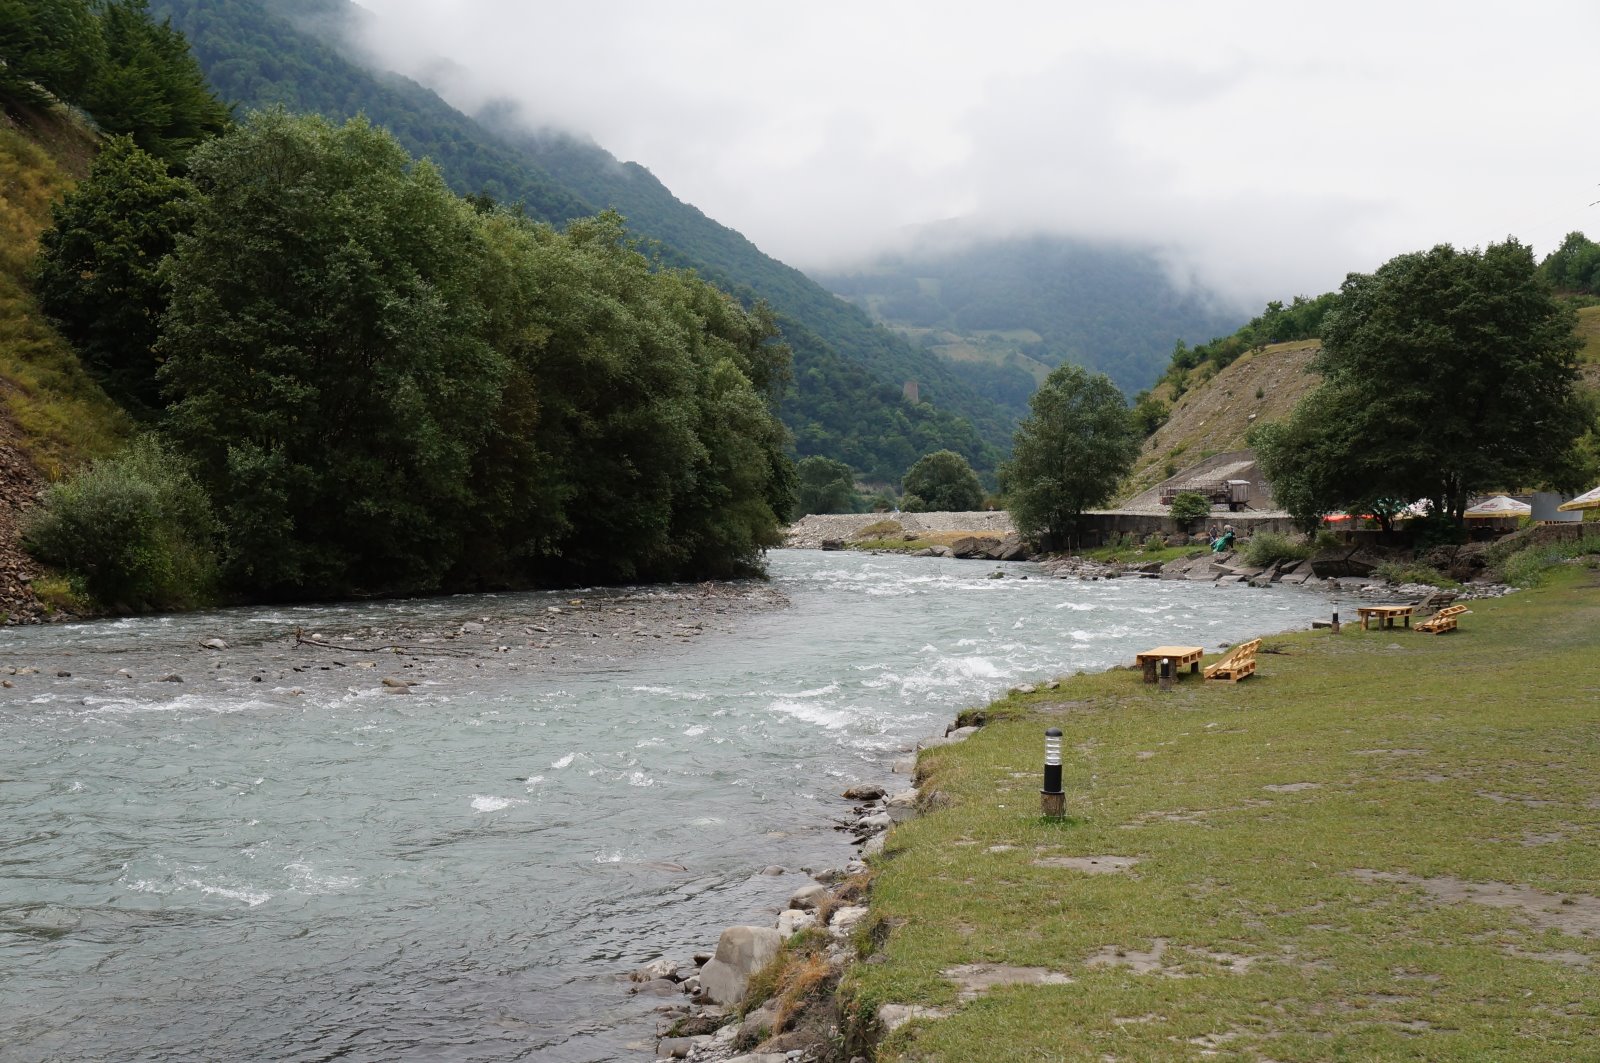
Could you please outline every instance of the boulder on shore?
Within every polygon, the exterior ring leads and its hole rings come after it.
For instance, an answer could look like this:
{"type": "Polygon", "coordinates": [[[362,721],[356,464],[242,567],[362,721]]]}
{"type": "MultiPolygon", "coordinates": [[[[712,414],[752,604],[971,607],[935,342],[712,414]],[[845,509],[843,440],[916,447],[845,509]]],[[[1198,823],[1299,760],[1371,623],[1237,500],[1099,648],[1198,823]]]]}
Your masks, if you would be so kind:
{"type": "Polygon", "coordinates": [[[736,926],[725,929],[720,937],[714,956],[700,971],[702,994],[715,1004],[734,1004],[742,1000],[747,990],[750,977],[768,963],[781,948],[783,937],[776,929],[766,927],[736,926]]]}

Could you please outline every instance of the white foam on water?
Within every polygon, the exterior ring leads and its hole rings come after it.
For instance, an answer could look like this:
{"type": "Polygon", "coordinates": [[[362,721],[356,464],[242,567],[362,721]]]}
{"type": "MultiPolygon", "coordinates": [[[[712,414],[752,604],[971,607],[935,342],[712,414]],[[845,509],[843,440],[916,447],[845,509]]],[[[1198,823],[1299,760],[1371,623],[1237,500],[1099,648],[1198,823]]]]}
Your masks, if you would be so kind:
{"type": "Polygon", "coordinates": [[[553,769],[564,769],[570,766],[574,761],[578,754],[574,752],[566,755],[553,762],[550,767],[553,769]]]}
{"type": "Polygon", "coordinates": [[[707,731],[707,726],[696,724],[685,729],[682,733],[684,737],[697,737],[707,731]]]}
{"type": "Polygon", "coordinates": [[[807,723],[818,725],[828,730],[841,730],[849,724],[850,718],[846,713],[812,703],[779,698],[768,705],[769,711],[793,717],[807,723]]]}
{"type": "Polygon", "coordinates": [[[319,872],[309,864],[297,861],[284,866],[284,870],[289,873],[291,882],[290,890],[297,893],[315,895],[344,892],[359,886],[361,881],[358,877],[329,874],[319,872]]]}
{"type": "Polygon", "coordinates": [[[1092,611],[1101,608],[1097,605],[1092,603],[1064,602],[1052,607],[1057,610],[1064,609],[1081,612],[1092,611]]]}
{"type": "Polygon", "coordinates": [[[644,772],[640,771],[635,771],[628,776],[628,785],[638,787],[649,787],[654,785],[654,780],[644,772]]]}
{"type": "Polygon", "coordinates": [[[530,791],[543,782],[545,777],[542,775],[531,775],[523,782],[530,791]]]}
{"type": "Polygon", "coordinates": [[[479,795],[472,795],[471,806],[475,812],[482,813],[499,811],[514,805],[526,804],[527,800],[491,795],[479,795]]]}
{"type": "Polygon", "coordinates": [[[179,875],[174,878],[181,889],[193,888],[209,895],[221,896],[232,900],[241,901],[253,908],[267,902],[272,896],[269,892],[243,887],[231,887],[206,882],[201,879],[179,875]]]}

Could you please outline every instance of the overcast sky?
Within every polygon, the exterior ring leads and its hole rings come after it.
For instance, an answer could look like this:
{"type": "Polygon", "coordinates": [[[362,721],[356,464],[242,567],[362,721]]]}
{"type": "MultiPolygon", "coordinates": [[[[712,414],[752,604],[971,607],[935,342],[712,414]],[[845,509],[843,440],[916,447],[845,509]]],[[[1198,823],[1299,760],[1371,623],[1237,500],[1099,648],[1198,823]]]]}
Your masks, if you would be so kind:
{"type": "Polygon", "coordinates": [[[1600,239],[1600,136],[1595,136],[1600,2],[1169,3],[717,2],[710,0],[545,3],[522,0],[359,0],[378,17],[370,44],[391,67],[428,83],[465,110],[497,97],[517,100],[533,120],[586,134],[620,158],[644,164],[679,196],[799,268],[843,266],[903,240],[914,226],[953,218],[995,235],[1040,230],[1162,246],[1211,286],[1256,309],[1267,299],[1334,289],[1349,270],[1370,271],[1392,255],[1446,242],[1469,247],[1515,235],[1544,255],[1574,228],[1600,239]]]}

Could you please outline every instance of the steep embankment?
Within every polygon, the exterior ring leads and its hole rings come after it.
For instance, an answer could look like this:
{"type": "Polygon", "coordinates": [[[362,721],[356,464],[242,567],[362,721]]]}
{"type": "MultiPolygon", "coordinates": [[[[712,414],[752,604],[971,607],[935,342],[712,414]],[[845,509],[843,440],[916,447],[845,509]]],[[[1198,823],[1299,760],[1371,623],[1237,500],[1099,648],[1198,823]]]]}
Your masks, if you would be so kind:
{"type": "Polygon", "coordinates": [[[1174,400],[1172,384],[1164,382],[1153,391],[1155,397],[1172,405],[1170,419],[1146,440],[1122,497],[1127,499],[1213,454],[1243,449],[1247,432],[1255,422],[1283,419],[1319,379],[1307,367],[1320,345],[1315,339],[1276,344],[1245,354],[1214,375],[1188,388],[1174,400]]]}
{"type": "Polygon", "coordinates": [[[61,114],[20,110],[0,113],[0,613],[11,622],[37,617],[42,610],[26,579],[33,571],[18,542],[22,514],[34,503],[43,485],[86,459],[111,451],[130,429],[126,417],[85,372],[75,354],[44,319],[30,291],[27,280],[40,232],[50,224],[50,205],[86,171],[95,149],[94,136],[61,114]]]}

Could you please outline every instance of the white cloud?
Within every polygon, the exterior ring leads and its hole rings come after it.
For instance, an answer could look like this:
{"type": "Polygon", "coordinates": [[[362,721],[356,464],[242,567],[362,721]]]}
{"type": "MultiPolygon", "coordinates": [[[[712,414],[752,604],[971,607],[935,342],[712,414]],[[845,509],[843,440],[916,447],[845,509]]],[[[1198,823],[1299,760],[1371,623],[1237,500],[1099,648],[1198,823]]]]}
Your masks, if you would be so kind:
{"type": "Polygon", "coordinates": [[[1544,252],[1577,227],[1600,236],[1600,142],[1590,136],[1591,42],[1600,38],[1600,5],[1586,2],[1406,4],[1133,3],[1109,7],[1050,3],[827,2],[785,6],[729,2],[528,4],[507,0],[362,0],[377,15],[369,45],[392,67],[431,83],[465,110],[505,95],[538,121],[587,134],[620,157],[645,164],[677,194],[795,266],[837,264],[898,242],[907,227],[960,216],[969,228],[994,233],[1044,230],[1163,246],[1192,265],[1205,281],[1249,302],[1334,288],[1349,270],[1370,270],[1392,255],[1446,241],[1465,247],[1515,235],[1544,252]]]}

